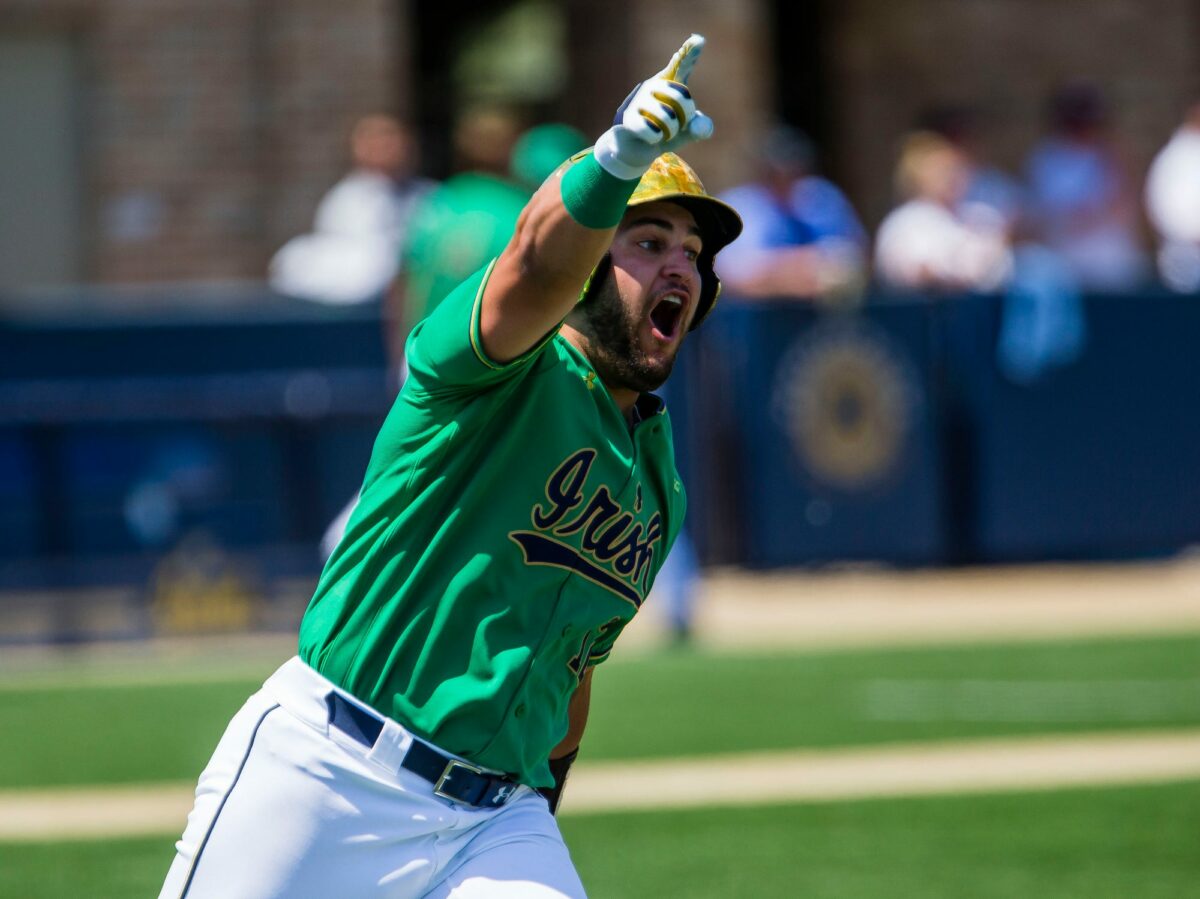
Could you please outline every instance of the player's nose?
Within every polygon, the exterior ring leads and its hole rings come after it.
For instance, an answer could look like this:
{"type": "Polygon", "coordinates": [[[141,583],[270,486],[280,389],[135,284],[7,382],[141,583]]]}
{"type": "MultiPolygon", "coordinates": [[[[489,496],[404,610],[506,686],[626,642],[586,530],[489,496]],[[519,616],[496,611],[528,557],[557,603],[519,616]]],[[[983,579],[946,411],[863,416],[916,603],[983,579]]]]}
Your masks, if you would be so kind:
{"type": "Polygon", "coordinates": [[[662,271],[663,276],[669,280],[684,287],[690,292],[694,292],[699,279],[697,266],[690,250],[680,245],[667,254],[663,264],[662,271]]]}

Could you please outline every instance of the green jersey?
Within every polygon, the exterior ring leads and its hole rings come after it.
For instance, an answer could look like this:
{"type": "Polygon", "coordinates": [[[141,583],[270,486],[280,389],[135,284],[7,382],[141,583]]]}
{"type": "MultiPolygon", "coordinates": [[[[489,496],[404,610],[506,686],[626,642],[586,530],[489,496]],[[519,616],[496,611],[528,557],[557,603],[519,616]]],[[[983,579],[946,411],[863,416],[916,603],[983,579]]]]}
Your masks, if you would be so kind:
{"type": "Polygon", "coordinates": [[[419,206],[410,226],[402,266],[406,276],[404,300],[406,321],[412,326],[427,315],[457,286],[504,250],[512,236],[519,217],[532,192],[512,182],[483,172],[465,172],[453,176],[437,187],[419,206]]]}
{"type": "Polygon", "coordinates": [[[480,303],[489,268],[464,282],[412,333],[407,346],[409,377],[378,436],[356,510],[324,571],[300,629],[300,657],[330,680],[438,746],[536,787],[552,785],[547,756],[567,733],[569,701],[587,668],[602,662],[647,595],[683,521],[685,496],[676,470],[669,419],[660,400],[645,394],[639,402],[640,420],[632,429],[586,358],[555,330],[524,356],[503,365],[488,358],[479,337],[480,303]]]}

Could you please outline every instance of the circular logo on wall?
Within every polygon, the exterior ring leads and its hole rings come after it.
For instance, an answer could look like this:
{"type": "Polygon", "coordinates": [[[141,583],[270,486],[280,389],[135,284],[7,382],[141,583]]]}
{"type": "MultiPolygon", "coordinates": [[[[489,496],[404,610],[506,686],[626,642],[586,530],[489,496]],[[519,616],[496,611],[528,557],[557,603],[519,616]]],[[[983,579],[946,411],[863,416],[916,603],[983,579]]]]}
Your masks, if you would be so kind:
{"type": "Polygon", "coordinates": [[[816,479],[843,490],[859,490],[879,483],[895,468],[914,420],[920,395],[910,361],[877,329],[862,321],[816,326],[798,338],[781,358],[775,373],[772,404],[776,419],[783,428],[802,467],[816,479]]]}

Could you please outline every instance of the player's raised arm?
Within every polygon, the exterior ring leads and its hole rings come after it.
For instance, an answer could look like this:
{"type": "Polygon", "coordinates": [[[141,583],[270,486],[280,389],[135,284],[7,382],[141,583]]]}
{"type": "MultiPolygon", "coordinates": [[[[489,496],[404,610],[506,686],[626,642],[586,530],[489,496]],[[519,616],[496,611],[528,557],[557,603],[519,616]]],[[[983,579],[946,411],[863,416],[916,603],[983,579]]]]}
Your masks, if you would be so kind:
{"type": "Polygon", "coordinates": [[[711,137],[713,121],[698,110],[686,83],[705,43],[701,36],[692,34],[661,72],[637,86],[619,109],[613,127],[600,136],[593,150],[570,166],[559,170],[538,190],[521,215],[513,239],[499,259],[484,291],[480,316],[480,334],[486,354],[499,363],[521,356],[557,326],[578,300],[588,278],[609,247],[629,199],[643,173],[662,152],[674,152],[691,141],[711,137]]]}

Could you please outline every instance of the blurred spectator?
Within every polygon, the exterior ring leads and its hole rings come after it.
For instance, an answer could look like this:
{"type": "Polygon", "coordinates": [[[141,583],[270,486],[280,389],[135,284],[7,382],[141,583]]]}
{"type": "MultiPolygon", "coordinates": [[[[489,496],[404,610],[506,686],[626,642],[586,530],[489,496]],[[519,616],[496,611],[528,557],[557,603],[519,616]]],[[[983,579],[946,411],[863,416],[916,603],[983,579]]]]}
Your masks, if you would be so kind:
{"type": "Polygon", "coordinates": [[[723,252],[717,270],[729,291],[745,299],[785,296],[821,298],[857,292],[864,279],[866,235],[852,207],[838,188],[814,173],[816,150],[803,132],[785,125],[774,125],[755,148],[756,181],[726,191],[720,198],[740,212],[746,227],[738,240],[723,252]]]}
{"type": "Polygon", "coordinates": [[[905,140],[896,175],[897,190],[907,200],[883,220],[876,243],[876,274],[890,286],[911,290],[1003,292],[1004,300],[997,349],[997,366],[1012,382],[1030,384],[1046,372],[1074,360],[1083,349],[1085,327],[1077,279],[1055,253],[1036,243],[1013,243],[1017,220],[1012,209],[991,201],[967,201],[972,172],[971,159],[957,145],[931,132],[917,132],[905,140]]]}
{"type": "Polygon", "coordinates": [[[680,647],[690,642],[694,633],[694,621],[698,596],[701,586],[701,575],[699,562],[685,523],[655,580],[652,594],[655,605],[659,609],[672,643],[680,647]]]}
{"type": "Polygon", "coordinates": [[[322,198],[315,213],[313,232],[289,240],[271,260],[269,272],[271,286],[276,292],[327,303],[355,303],[381,296],[396,275],[399,255],[410,219],[417,205],[434,184],[415,175],[418,159],[416,143],[405,124],[388,115],[373,115],[358,120],[352,131],[350,141],[353,169],[322,198]]]}
{"type": "MultiPolygon", "coordinates": [[[[859,297],[865,280],[866,234],[849,202],[835,185],[815,174],[815,147],[801,130],[775,123],[754,146],[753,157],[757,179],[721,194],[719,198],[737,209],[745,223],[741,237],[722,252],[717,271],[729,293],[745,300],[791,296],[825,301],[859,297]]],[[[656,580],[654,591],[674,643],[688,643],[693,630],[700,575],[696,552],[685,526],[656,580]]]]}
{"type": "Polygon", "coordinates": [[[1027,164],[1027,179],[1030,186],[1034,229],[1042,243],[1062,256],[1085,290],[1114,291],[1133,289],[1147,275],[1147,264],[1139,244],[1136,199],[1131,176],[1109,133],[1109,113],[1103,96],[1095,85],[1081,81],[1064,87],[1051,98],[1050,133],[1033,149],[1027,164]]]}
{"type": "Polygon", "coordinates": [[[983,204],[964,205],[971,170],[967,156],[951,142],[931,132],[917,132],[905,138],[895,176],[897,193],[905,201],[883,220],[877,236],[875,258],[877,276],[887,285],[908,290],[958,291],[991,291],[999,289],[1009,276],[1012,263],[1003,216],[983,204]]]}
{"type": "Polygon", "coordinates": [[[1182,292],[1200,291],[1200,101],[1190,107],[1181,126],[1154,159],[1149,170],[1145,191],[1146,212],[1159,237],[1158,266],[1161,277],[1170,288],[1182,292]]]}
{"type": "MultiPolygon", "coordinates": [[[[986,161],[981,138],[981,117],[977,110],[967,105],[944,105],[929,109],[918,118],[918,130],[931,132],[940,136],[952,144],[961,152],[967,169],[966,184],[960,203],[964,210],[974,207],[982,207],[998,218],[1009,238],[1013,237],[1023,228],[1028,200],[1027,192],[1019,180],[986,161]]],[[[969,219],[972,215],[968,210],[966,214],[969,219]]]]}
{"type": "Polygon", "coordinates": [[[497,108],[477,108],[466,112],[456,126],[454,140],[458,171],[426,197],[417,210],[403,255],[402,273],[389,299],[390,345],[393,358],[403,357],[403,342],[413,325],[425,317],[459,283],[500,254],[512,236],[518,216],[533,192],[556,167],[587,144],[584,134],[563,124],[542,124],[521,133],[515,116],[497,108]]]}
{"type": "Polygon", "coordinates": [[[510,168],[513,149],[520,132],[516,117],[499,109],[483,108],[470,110],[459,119],[453,136],[457,171],[424,199],[414,218],[409,239],[404,249],[399,304],[392,307],[404,334],[429,313],[456,285],[502,251],[513,233],[518,216],[531,194],[529,187],[513,179],[510,168]]]}

